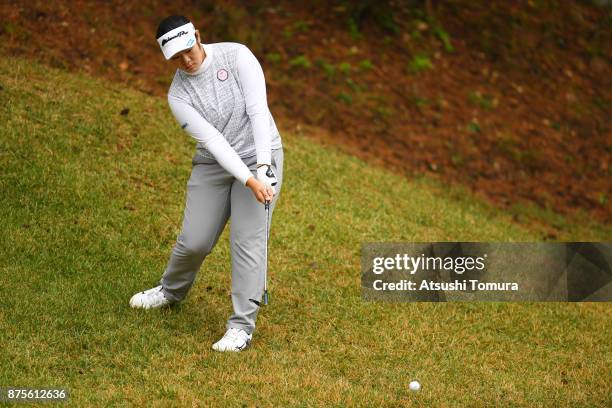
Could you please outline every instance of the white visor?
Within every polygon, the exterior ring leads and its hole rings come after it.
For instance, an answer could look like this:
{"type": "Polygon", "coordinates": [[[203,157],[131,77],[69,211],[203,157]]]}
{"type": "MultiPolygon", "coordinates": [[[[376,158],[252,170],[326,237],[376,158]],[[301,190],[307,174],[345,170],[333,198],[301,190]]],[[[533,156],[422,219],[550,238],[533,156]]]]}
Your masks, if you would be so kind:
{"type": "Polygon", "coordinates": [[[195,33],[195,29],[192,23],[188,23],[172,30],[159,37],[157,40],[166,59],[168,60],[177,53],[190,48],[196,43],[195,33]]]}

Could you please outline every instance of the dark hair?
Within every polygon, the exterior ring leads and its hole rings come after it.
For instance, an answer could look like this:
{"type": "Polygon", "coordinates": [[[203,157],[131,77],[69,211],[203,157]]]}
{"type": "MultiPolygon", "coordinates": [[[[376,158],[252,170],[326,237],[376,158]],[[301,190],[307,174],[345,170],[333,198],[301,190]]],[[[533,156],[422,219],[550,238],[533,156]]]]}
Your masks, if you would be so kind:
{"type": "Polygon", "coordinates": [[[192,22],[184,16],[172,15],[162,20],[159,24],[157,29],[156,38],[157,39],[172,30],[186,24],[192,22]]]}

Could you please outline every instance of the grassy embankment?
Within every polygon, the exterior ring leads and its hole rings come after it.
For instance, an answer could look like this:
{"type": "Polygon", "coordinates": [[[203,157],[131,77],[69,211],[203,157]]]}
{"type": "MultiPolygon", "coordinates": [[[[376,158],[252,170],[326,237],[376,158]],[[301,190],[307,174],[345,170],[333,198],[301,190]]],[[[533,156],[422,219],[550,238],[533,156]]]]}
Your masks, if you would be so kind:
{"type": "MultiPolygon", "coordinates": [[[[364,303],[360,297],[359,249],[362,241],[429,241],[433,240],[520,241],[540,240],[543,229],[514,224],[512,217],[478,201],[460,188],[448,189],[428,180],[410,181],[283,131],[286,152],[285,185],[274,219],[270,258],[271,305],[261,312],[252,349],[240,354],[216,354],[209,347],[222,333],[230,311],[227,231],[205,264],[187,301],[175,308],[145,312],[130,310],[126,302],[135,291],[148,287],[158,280],[179,228],[193,145],[174,123],[164,101],[106,82],[5,58],[0,63],[0,220],[0,385],[39,387],[63,386],[71,388],[71,406],[145,405],[182,406],[194,403],[210,406],[343,406],[347,405],[388,406],[610,406],[610,314],[607,304],[412,304],[364,303]],[[412,378],[421,381],[424,390],[411,395],[406,387],[412,378]],[[119,115],[127,106],[129,115],[119,115]]],[[[587,221],[565,223],[562,239],[610,239],[610,229],[587,221]]]]}

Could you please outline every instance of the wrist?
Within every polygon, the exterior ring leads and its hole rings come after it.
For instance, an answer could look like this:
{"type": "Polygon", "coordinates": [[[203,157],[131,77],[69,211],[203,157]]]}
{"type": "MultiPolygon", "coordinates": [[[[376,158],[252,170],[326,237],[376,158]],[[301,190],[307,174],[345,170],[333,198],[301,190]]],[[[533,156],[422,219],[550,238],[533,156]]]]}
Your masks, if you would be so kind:
{"type": "Polygon", "coordinates": [[[251,176],[247,179],[247,180],[245,184],[246,187],[252,188],[253,184],[256,180],[255,177],[251,176]]]}

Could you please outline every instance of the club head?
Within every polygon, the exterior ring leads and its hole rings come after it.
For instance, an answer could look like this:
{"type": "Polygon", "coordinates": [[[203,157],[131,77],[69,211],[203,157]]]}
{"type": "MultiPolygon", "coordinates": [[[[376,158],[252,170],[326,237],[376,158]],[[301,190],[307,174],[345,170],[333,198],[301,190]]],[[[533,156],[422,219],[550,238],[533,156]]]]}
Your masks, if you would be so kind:
{"type": "Polygon", "coordinates": [[[268,305],[268,292],[266,291],[264,292],[263,301],[258,301],[254,299],[248,299],[252,302],[259,306],[264,305],[268,305]]]}

